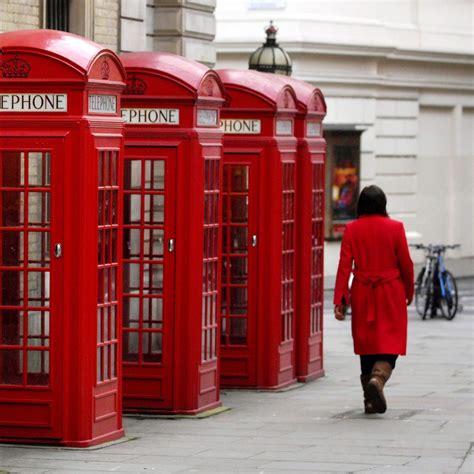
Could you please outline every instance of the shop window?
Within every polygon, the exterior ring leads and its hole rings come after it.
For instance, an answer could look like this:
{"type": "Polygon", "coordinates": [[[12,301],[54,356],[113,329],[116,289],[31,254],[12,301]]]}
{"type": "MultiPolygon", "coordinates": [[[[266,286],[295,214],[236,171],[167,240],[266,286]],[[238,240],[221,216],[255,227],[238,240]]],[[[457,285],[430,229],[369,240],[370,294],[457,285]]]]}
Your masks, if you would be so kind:
{"type": "Polygon", "coordinates": [[[325,238],[330,240],[342,238],[346,224],[357,218],[357,201],[359,192],[360,178],[360,131],[352,130],[331,130],[324,133],[327,145],[326,188],[326,211],[325,238]]]}

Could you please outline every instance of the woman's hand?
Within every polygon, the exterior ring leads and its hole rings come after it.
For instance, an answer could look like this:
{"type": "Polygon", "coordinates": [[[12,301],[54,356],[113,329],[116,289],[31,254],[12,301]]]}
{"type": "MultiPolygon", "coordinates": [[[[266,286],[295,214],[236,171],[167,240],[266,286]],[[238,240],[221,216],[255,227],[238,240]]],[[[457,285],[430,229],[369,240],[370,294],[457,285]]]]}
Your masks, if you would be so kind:
{"type": "Polygon", "coordinates": [[[334,307],[334,311],[335,317],[336,319],[341,321],[345,319],[345,315],[347,307],[346,306],[341,304],[342,305],[335,305],[334,307]]]}

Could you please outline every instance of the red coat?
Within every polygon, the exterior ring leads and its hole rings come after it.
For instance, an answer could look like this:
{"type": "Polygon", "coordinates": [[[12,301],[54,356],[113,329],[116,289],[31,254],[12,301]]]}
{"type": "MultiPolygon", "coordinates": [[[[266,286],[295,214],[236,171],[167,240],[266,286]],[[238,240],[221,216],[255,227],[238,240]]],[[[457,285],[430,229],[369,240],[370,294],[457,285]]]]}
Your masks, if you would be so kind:
{"type": "Polygon", "coordinates": [[[334,298],[334,304],[350,303],[352,311],[352,332],[354,344],[354,352],[361,355],[372,354],[406,354],[407,330],[407,311],[406,300],[412,300],[414,289],[414,271],[408,248],[404,227],[402,223],[380,215],[364,216],[347,225],[342,242],[334,298]],[[349,294],[348,282],[352,270],[354,278],[349,294]]]}

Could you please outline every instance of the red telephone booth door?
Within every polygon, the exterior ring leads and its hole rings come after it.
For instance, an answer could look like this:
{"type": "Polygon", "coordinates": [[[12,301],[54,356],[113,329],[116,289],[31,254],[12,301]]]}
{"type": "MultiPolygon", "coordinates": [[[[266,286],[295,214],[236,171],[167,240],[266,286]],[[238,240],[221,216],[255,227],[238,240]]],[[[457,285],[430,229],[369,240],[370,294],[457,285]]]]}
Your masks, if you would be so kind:
{"type": "Polygon", "coordinates": [[[127,408],[148,409],[167,408],[172,402],[174,285],[175,186],[176,149],[169,147],[153,147],[127,146],[125,151],[124,210],[124,228],[123,347],[123,392],[127,408]]]}
{"type": "Polygon", "coordinates": [[[223,216],[222,220],[223,230],[222,259],[221,336],[221,385],[255,385],[257,381],[257,341],[256,298],[258,237],[257,233],[258,167],[258,155],[245,155],[230,154],[224,156],[223,169],[223,216]]]}
{"type": "Polygon", "coordinates": [[[61,211],[62,195],[60,179],[63,173],[61,169],[64,158],[63,145],[60,140],[43,139],[1,138],[0,143],[0,429],[2,433],[8,432],[8,437],[38,438],[38,431],[42,432],[41,438],[48,439],[62,438],[62,382],[61,363],[62,305],[60,297],[63,283],[61,258],[62,226],[61,211]]]}

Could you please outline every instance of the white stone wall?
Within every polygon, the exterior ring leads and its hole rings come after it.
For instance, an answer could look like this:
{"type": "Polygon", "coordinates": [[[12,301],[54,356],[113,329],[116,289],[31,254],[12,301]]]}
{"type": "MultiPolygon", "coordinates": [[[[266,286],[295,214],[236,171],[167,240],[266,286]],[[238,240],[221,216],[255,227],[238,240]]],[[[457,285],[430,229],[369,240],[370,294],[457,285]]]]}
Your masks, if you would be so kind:
{"type": "Polygon", "coordinates": [[[120,0],[94,0],[94,25],[93,40],[98,43],[116,52],[119,46],[119,16],[120,0]]]}
{"type": "Polygon", "coordinates": [[[32,29],[40,27],[40,0],[0,0],[0,32],[10,31],[20,29],[32,29]]]}

